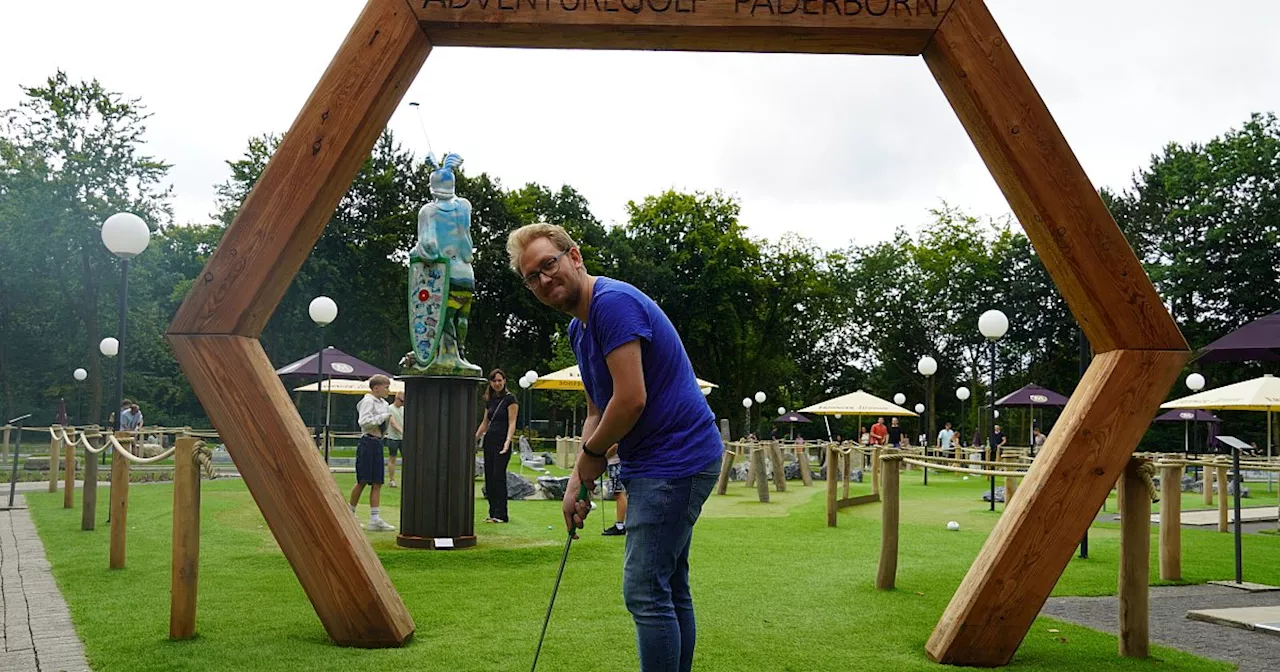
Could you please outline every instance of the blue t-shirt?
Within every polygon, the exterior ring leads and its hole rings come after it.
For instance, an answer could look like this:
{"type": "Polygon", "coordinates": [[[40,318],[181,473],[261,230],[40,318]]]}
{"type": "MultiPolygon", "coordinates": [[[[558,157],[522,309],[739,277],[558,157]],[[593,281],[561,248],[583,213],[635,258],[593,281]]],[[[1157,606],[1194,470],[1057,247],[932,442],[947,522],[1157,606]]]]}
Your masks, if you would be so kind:
{"type": "Polygon", "coordinates": [[[700,390],[691,364],[679,336],[669,319],[654,301],[630,284],[605,277],[596,277],[587,325],[575,318],[570,324],[569,335],[587,395],[603,414],[613,394],[613,382],[605,357],[619,347],[639,338],[642,352],[642,367],[647,399],[645,408],[634,427],[619,443],[618,454],[622,461],[622,478],[684,478],[700,472],[721,455],[723,448],[714,415],[700,390]]]}

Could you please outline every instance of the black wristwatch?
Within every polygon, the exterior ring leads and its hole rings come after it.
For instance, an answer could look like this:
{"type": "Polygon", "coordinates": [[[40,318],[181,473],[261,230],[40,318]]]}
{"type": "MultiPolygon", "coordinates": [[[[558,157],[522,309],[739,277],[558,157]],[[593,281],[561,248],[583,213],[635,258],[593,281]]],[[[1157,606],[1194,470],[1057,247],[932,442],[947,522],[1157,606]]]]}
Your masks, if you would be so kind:
{"type": "Polygon", "coordinates": [[[590,450],[587,446],[585,440],[580,446],[582,451],[587,455],[598,459],[602,459],[606,458],[607,452],[596,453],[590,450]]]}

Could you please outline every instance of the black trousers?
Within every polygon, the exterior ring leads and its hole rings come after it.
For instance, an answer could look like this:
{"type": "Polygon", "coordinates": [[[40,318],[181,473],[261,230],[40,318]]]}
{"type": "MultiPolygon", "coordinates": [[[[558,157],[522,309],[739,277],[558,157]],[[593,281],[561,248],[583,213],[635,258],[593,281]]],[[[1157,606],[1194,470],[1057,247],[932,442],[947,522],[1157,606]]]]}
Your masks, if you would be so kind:
{"type": "Polygon", "coordinates": [[[511,451],[501,454],[505,438],[505,431],[488,432],[484,435],[483,443],[486,497],[489,503],[489,517],[505,521],[509,520],[507,488],[507,469],[511,456],[511,451]]]}

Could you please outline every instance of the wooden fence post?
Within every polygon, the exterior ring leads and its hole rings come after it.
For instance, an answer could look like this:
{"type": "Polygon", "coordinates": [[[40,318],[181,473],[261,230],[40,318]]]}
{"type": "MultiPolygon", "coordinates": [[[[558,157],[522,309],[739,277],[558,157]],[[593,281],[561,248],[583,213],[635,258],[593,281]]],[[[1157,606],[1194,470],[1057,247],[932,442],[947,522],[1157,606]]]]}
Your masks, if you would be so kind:
{"type": "Polygon", "coordinates": [[[811,487],[813,483],[810,463],[810,459],[807,446],[800,446],[795,449],[803,487],[811,487]]]}
{"type": "Polygon", "coordinates": [[[751,444],[750,449],[752,452],[751,457],[752,471],[755,476],[755,480],[759,501],[763,503],[769,502],[769,481],[765,467],[764,448],[759,444],[751,444]]]}
{"type": "Polygon", "coordinates": [[[1207,463],[1202,468],[1203,503],[1207,506],[1212,505],[1214,501],[1213,496],[1213,488],[1215,468],[1207,463]]]}
{"type": "Polygon", "coordinates": [[[1159,575],[1162,580],[1173,581],[1181,580],[1181,477],[1183,466],[1179,464],[1162,466],[1159,541],[1159,575]]]}
{"type": "Polygon", "coordinates": [[[885,470],[880,461],[881,448],[877,446],[871,449],[872,491],[872,495],[879,495],[881,486],[880,481],[880,474],[885,470]]]}
{"type": "MultiPolygon", "coordinates": [[[[96,504],[97,496],[98,458],[86,448],[84,454],[84,483],[82,497],[82,530],[87,531],[96,530],[96,504]]],[[[103,444],[99,435],[99,445],[103,444]]]]}
{"type": "MultiPolygon", "coordinates": [[[[64,509],[70,509],[74,507],[75,491],[74,485],[76,469],[75,466],[75,443],[69,440],[64,441],[64,458],[65,462],[64,471],[64,509]]],[[[63,434],[69,439],[70,436],[63,434]]]]}
{"type": "Polygon", "coordinates": [[[170,639],[186,639],[195,635],[196,603],[199,560],[200,512],[200,474],[195,457],[196,438],[183,437],[176,441],[174,456],[174,488],[172,542],[170,639]]]}
{"type": "Polygon", "coordinates": [[[1216,468],[1216,478],[1218,489],[1218,508],[1219,518],[1218,531],[1224,533],[1229,532],[1228,517],[1228,489],[1229,491],[1228,471],[1226,466],[1220,466],[1216,468]]]}
{"type": "Polygon", "coordinates": [[[900,471],[896,462],[887,463],[880,471],[882,482],[881,492],[882,516],[882,536],[879,563],[876,580],[876,589],[881,590],[891,590],[895,588],[898,550],[900,500],[900,471]]]}
{"type": "Polygon", "coordinates": [[[717,484],[717,495],[726,495],[729,478],[736,455],[736,450],[730,444],[727,422],[722,422],[720,428],[721,439],[724,452],[722,458],[722,465],[717,484]]]}
{"type": "Polygon", "coordinates": [[[1130,459],[1120,483],[1119,502],[1121,521],[1121,549],[1119,567],[1119,652],[1121,656],[1143,658],[1148,657],[1150,534],[1150,516],[1151,502],[1150,493],[1141,473],[1144,460],[1130,459]]]}
{"type": "Polygon", "coordinates": [[[49,462],[49,483],[48,492],[53,493],[57,492],[59,468],[59,465],[63,442],[61,438],[56,439],[51,437],[50,441],[49,462]]]}
{"type": "MultiPolygon", "coordinates": [[[[1017,481],[1019,477],[1013,476],[1005,476],[1005,499],[1004,504],[1007,509],[1013,497],[1016,492],[1018,485],[1017,481]]],[[[1016,458],[1004,458],[999,461],[1017,464],[1016,458]]]]}
{"type": "Polygon", "coordinates": [[[123,569],[125,565],[126,535],[130,464],[127,458],[117,452],[112,457],[111,469],[110,502],[110,536],[109,569],[123,569]]]}
{"type": "Polygon", "coordinates": [[[837,468],[839,457],[839,453],[836,448],[828,445],[826,460],[826,480],[827,490],[826,494],[827,512],[827,527],[837,527],[837,490],[838,486],[837,475],[837,468]]]}
{"type": "Polygon", "coordinates": [[[786,485],[785,466],[779,442],[772,441],[767,444],[774,469],[774,479],[776,490],[780,492],[786,491],[786,485]]]}

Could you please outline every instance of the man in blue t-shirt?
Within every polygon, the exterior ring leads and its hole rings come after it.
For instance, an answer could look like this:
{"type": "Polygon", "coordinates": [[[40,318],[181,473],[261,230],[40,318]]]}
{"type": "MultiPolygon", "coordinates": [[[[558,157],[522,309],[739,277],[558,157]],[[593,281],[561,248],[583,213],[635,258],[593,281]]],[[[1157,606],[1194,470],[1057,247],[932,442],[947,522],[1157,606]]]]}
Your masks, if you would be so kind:
{"type": "Polygon", "coordinates": [[[717,479],[723,448],[712,411],[701,393],[684,346],[668,317],[649,297],[628,283],[587,274],[578,246],[560,226],[535,223],[512,232],[507,245],[512,268],[542,303],[574,316],[568,331],[586,392],[588,408],[579,455],[562,506],[568,528],[581,528],[590,510],[590,500],[576,501],[580,483],[592,483],[606,470],[606,452],[616,442],[621,463],[621,479],[628,493],[623,589],[625,602],[635,621],[641,672],[682,672],[691,669],[696,633],[688,565],[693,526],[717,479]]]}

